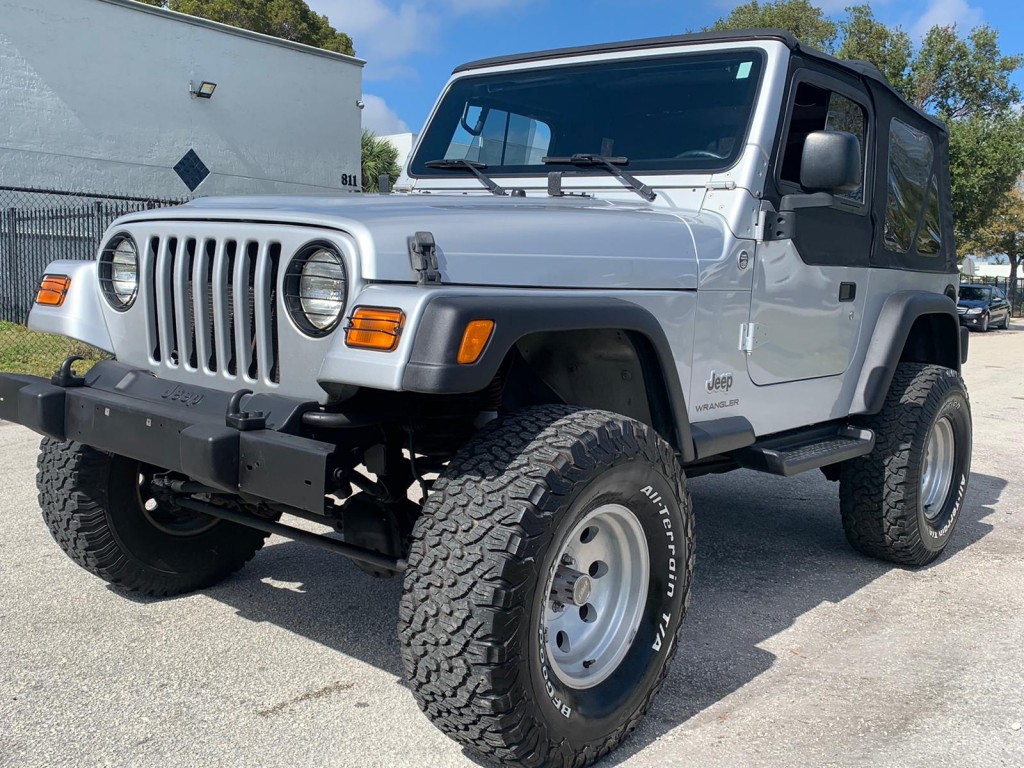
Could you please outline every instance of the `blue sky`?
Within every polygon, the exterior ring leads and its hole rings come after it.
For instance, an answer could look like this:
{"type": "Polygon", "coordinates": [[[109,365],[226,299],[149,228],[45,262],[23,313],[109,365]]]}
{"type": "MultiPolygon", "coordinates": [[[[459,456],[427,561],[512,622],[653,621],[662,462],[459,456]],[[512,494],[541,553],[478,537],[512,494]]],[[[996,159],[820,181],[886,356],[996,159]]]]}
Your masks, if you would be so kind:
{"type": "MultiPolygon", "coordinates": [[[[738,3],[722,0],[697,3],[684,0],[306,0],[312,8],[328,16],[333,25],[353,36],[358,55],[369,61],[364,74],[364,125],[380,133],[419,131],[439,91],[456,65],[469,60],[516,52],[670,34],[701,28],[727,12],[738,3]]],[[[918,39],[931,25],[956,23],[964,30],[983,23],[997,28],[1005,53],[1024,53],[1024,19],[1019,0],[884,0],[870,3],[877,17],[887,24],[901,26],[918,39]]],[[[836,15],[856,0],[819,0],[817,4],[836,15]]],[[[1024,74],[1018,72],[1017,83],[1024,85],[1024,74]]]]}

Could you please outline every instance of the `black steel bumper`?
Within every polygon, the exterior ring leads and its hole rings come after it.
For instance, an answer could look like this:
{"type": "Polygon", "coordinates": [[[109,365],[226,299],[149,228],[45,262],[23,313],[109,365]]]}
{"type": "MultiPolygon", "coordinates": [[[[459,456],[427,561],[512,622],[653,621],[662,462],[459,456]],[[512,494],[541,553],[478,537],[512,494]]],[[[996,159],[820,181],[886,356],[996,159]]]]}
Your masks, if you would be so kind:
{"type": "Polygon", "coordinates": [[[176,471],[216,488],[250,495],[321,514],[335,446],[298,435],[303,413],[316,409],[318,404],[263,394],[240,397],[213,389],[179,385],[153,377],[150,373],[110,361],[99,363],[82,379],[65,381],[63,386],[38,377],[0,374],[0,419],[18,423],[57,440],[70,440],[165,469],[176,471]],[[253,416],[262,411],[262,419],[253,416]]]}

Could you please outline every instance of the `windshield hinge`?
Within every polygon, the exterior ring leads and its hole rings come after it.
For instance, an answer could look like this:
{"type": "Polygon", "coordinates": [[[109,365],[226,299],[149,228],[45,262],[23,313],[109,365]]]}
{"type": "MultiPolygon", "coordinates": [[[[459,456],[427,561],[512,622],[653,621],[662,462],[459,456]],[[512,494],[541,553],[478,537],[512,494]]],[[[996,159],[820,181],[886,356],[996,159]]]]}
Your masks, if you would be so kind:
{"type": "Polygon", "coordinates": [[[778,212],[770,202],[762,201],[755,230],[755,238],[765,242],[793,239],[795,235],[796,223],[795,215],[792,211],[788,212],[778,212]]]}
{"type": "Polygon", "coordinates": [[[419,274],[418,285],[440,284],[441,280],[434,236],[431,232],[420,231],[408,239],[411,267],[419,274]]]}
{"type": "Polygon", "coordinates": [[[719,190],[735,190],[737,185],[735,181],[726,181],[711,181],[705,184],[705,188],[710,191],[719,190]]]}

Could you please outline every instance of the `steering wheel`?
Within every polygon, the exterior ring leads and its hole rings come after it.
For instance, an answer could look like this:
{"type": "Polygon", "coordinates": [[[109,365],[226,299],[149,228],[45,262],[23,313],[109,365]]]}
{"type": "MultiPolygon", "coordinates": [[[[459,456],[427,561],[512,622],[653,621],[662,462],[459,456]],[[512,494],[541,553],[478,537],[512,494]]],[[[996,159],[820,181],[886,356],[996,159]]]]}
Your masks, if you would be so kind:
{"type": "Polygon", "coordinates": [[[689,150],[675,156],[676,159],[693,158],[706,158],[718,160],[722,160],[726,159],[727,155],[722,155],[706,150],[689,150]]]}

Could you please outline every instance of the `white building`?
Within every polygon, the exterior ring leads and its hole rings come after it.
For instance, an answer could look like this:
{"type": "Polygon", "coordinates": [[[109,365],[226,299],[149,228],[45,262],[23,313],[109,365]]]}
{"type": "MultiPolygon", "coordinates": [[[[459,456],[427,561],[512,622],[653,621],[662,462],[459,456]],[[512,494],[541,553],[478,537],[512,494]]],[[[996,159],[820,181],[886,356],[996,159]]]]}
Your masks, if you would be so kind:
{"type": "Polygon", "coordinates": [[[357,189],[360,177],[361,81],[364,61],[126,0],[0,0],[0,186],[174,199],[190,195],[267,193],[323,193],[357,189]],[[198,98],[189,91],[204,81],[217,84],[211,98],[198,98]]]}
{"type": "Polygon", "coordinates": [[[397,163],[404,173],[407,162],[418,139],[418,134],[410,132],[393,134],[382,136],[381,138],[388,140],[398,151],[397,163]]]}

